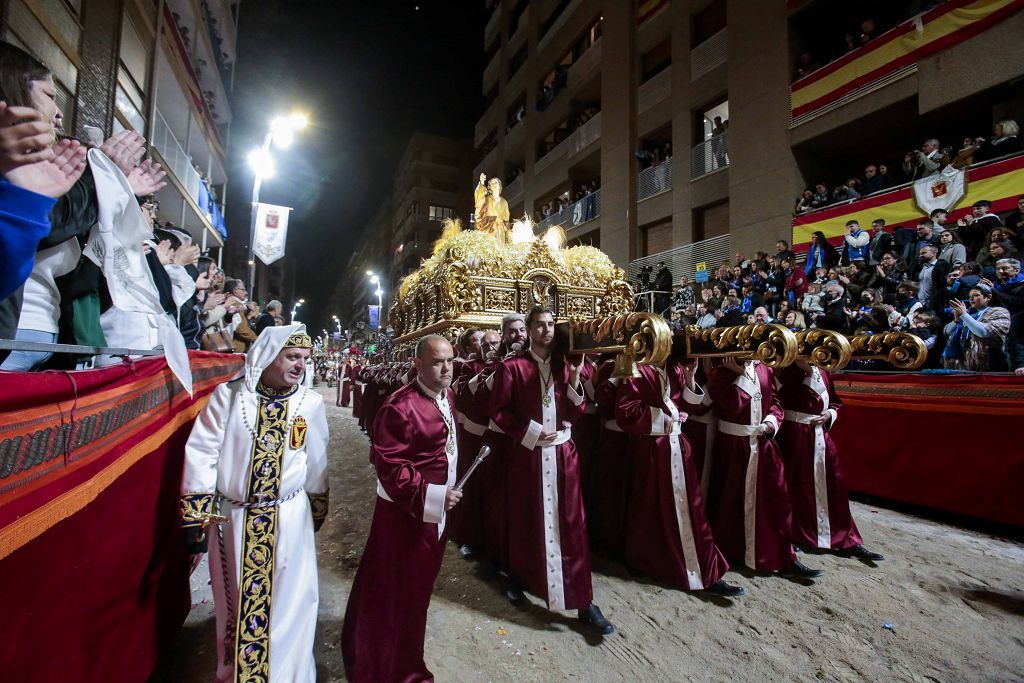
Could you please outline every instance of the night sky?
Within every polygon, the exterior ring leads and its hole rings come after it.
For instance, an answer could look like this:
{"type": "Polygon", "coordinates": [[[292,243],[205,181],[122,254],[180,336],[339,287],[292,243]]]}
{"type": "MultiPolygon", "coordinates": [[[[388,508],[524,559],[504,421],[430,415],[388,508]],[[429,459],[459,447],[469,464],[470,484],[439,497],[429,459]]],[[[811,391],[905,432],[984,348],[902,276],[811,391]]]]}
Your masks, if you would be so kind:
{"type": "MultiPolygon", "coordinates": [[[[274,150],[277,174],[263,184],[260,201],[294,207],[290,220],[287,250],[298,258],[296,295],[308,301],[299,316],[314,331],[331,328],[326,304],[361,233],[390,189],[397,162],[411,134],[416,131],[470,139],[482,109],[483,27],[486,19],[481,0],[361,1],[347,0],[300,2],[281,0],[253,0],[241,3],[237,61],[232,102],[234,118],[230,134],[228,209],[229,246],[247,243],[252,177],[245,156],[261,143],[271,117],[298,109],[309,113],[311,124],[288,150],[274,150]]],[[[231,249],[224,260],[230,274],[245,277],[244,263],[231,272],[231,249]]]]}

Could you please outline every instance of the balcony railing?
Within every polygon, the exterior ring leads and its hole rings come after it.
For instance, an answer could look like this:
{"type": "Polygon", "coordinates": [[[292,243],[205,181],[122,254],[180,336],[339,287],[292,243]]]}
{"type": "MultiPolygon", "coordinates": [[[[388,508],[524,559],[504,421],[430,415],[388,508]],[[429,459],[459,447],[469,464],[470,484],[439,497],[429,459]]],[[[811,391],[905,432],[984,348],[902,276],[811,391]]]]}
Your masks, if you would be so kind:
{"type": "Polygon", "coordinates": [[[598,189],[579,200],[565,207],[558,212],[540,221],[538,227],[543,230],[552,225],[557,225],[567,230],[599,217],[601,213],[601,190],[598,189]]]}
{"type": "Polygon", "coordinates": [[[696,80],[720,65],[725,63],[727,56],[727,29],[723,29],[692,49],[691,54],[691,81],[696,80]]]}
{"type": "Polygon", "coordinates": [[[642,200],[672,189],[672,160],[670,158],[640,171],[638,181],[638,200],[642,200]]]}
{"type": "Polygon", "coordinates": [[[721,133],[693,147],[691,159],[691,179],[700,177],[725,167],[729,165],[728,144],[728,133],[721,133]]]}
{"type": "Polygon", "coordinates": [[[159,152],[163,158],[168,170],[173,173],[192,198],[198,202],[200,182],[200,176],[193,166],[191,159],[174,135],[160,111],[156,110],[155,123],[151,143],[159,152]]]}
{"type": "Polygon", "coordinates": [[[636,283],[641,267],[649,265],[655,268],[658,262],[664,261],[673,274],[673,284],[677,283],[680,276],[685,275],[693,282],[697,263],[706,263],[708,271],[712,272],[730,258],[730,236],[726,234],[673,248],[669,250],[649,255],[630,262],[627,271],[630,283],[636,283]]]}

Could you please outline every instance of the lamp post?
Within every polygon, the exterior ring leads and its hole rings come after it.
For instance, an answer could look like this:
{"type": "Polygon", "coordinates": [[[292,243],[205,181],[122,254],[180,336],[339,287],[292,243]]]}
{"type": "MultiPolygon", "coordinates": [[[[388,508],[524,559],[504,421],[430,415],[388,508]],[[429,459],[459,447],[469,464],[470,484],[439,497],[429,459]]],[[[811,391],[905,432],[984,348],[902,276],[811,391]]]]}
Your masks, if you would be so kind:
{"type": "Polygon", "coordinates": [[[298,310],[304,302],[304,299],[299,299],[294,305],[291,314],[291,318],[290,322],[295,323],[298,310]]]}
{"type": "Polygon", "coordinates": [[[250,236],[248,254],[249,277],[247,283],[251,290],[253,299],[258,299],[255,280],[256,268],[254,250],[256,231],[256,218],[261,186],[264,179],[272,177],[275,171],[274,161],[270,150],[272,142],[282,149],[289,146],[294,139],[295,132],[302,129],[309,123],[305,115],[296,113],[286,117],[278,117],[273,120],[260,148],[252,151],[248,156],[248,161],[254,173],[254,178],[252,194],[250,236]]]}

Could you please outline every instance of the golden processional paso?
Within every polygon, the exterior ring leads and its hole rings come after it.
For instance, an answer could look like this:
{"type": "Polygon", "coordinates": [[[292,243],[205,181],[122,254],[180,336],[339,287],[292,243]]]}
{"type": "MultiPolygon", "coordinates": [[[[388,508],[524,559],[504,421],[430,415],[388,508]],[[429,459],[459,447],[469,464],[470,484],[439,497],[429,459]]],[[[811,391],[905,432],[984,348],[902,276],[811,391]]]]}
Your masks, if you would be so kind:
{"type": "Polygon", "coordinates": [[[510,245],[489,234],[475,230],[461,231],[457,222],[448,225],[432,256],[402,282],[390,312],[390,322],[395,331],[394,349],[398,355],[408,355],[419,337],[436,333],[455,341],[467,328],[499,329],[502,316],[510,312],[526,313],[535,306],[551,307],[558,322],[568,325],[569,352],[617,353],[616,376],[635,374],[637,363],[662,364],[672,353],[689,358],[734,357],[756,359],[772,367],[783,367],[801,360],[827,370],[839,370],[853,359],[880,359],[904,371],[922,366],[928,350],[918,336],[896,332],[847,336],[829,330],[811,329],[794,332],[776,323],[705,329],[690,326],[674,334],[661,316],[633,310],[633,292],[622,271],[601,250],[588,246],[563,247],[564,238],[556,228],[536,238],[529,223],[516,223],[510,245]]]}

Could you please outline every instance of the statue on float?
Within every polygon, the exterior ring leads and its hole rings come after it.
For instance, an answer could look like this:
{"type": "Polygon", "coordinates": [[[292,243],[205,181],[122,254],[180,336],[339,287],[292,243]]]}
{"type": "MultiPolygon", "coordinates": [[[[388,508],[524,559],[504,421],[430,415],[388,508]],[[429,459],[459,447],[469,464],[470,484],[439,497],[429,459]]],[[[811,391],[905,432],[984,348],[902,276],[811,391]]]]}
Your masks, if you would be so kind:
{"type": "Polygon", "coordinates": [[[479,182],[474,192],[474,201],[476,229],[496,237],[502,243],[509,242],[510,215],[508,203],[501,195],[503,187],[502,181],[497,177],[492,177],[488,180],[485,173],[480,173],[479,182]]]}

